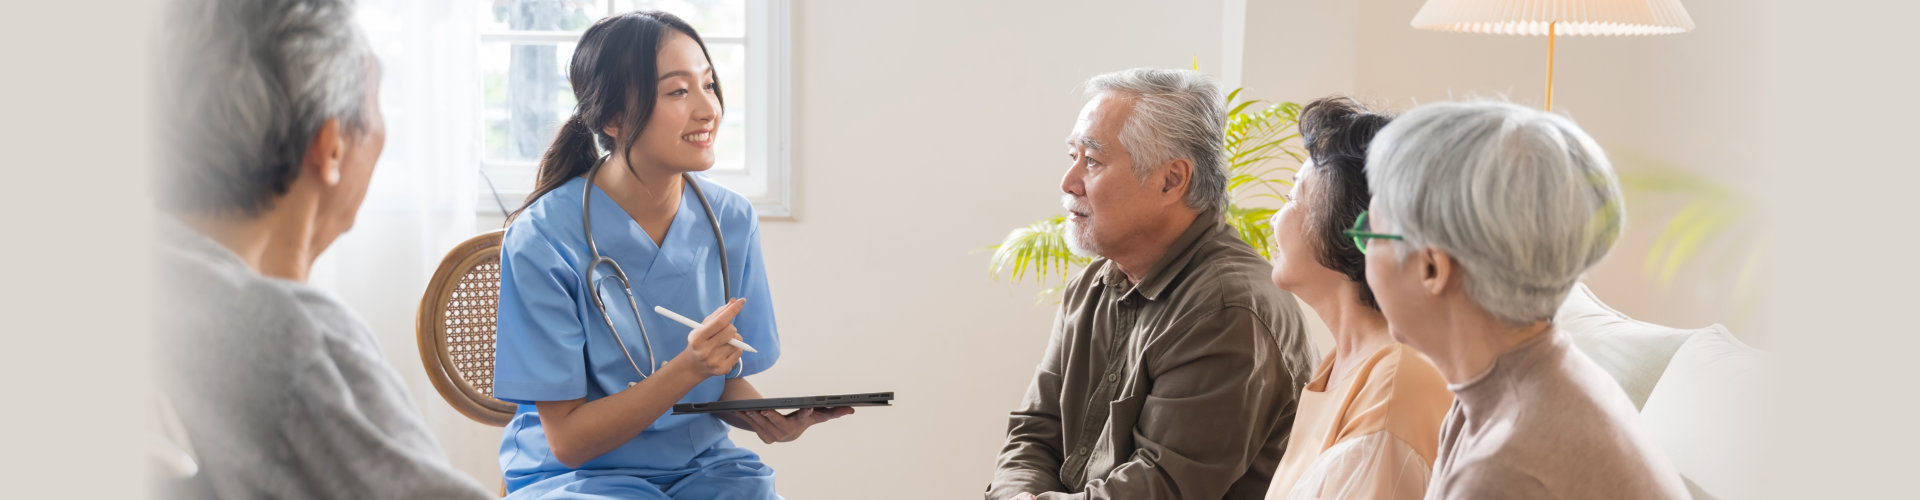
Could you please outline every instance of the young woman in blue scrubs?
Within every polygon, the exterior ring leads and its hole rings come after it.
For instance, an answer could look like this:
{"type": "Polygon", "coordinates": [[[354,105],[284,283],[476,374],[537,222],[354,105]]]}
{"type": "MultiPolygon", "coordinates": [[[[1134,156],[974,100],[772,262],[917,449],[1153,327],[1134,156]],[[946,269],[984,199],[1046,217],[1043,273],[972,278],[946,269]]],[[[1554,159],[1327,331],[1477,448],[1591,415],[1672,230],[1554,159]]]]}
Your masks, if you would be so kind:
{"type": "Polygon", "coordinates": [[[602,19],[582,35],[571,61],[570,80],[579,104],[542,160],[536,188],[526,205],[511,216],[502,249],[494,396],[520,405],[502,438],[500,460],[511,498],[776,498],[772,469],[728,439],[728,425],[756,432],[765,443],[791,441],[812,425],[853,412],[851,408],[702,415],[669,415],[673,403],[760,398],[745,377],[767,370],[779,356],[780,347],[753,208],[745,198],[696,174],[714,165],[713,138],[724,113],[722,94],[703,41],[682,19],[661,12],[635,12],[602,19]],[[627,273],[638,317],[604,264],[595,269],[606,313],[593,302],[583,204],[599,254],[612,259],[627,273]],[[691,329],[652,312],[656,305],[705,322],[691,329]],[[704,191],[724,239],[724,254],[697,195],[704,191]],[[726,278],[736,300],[723,299],[722,257],[730,267],[726,278]],[[747,354],[727,342],[739,338],[759,351],[747,354]]]}

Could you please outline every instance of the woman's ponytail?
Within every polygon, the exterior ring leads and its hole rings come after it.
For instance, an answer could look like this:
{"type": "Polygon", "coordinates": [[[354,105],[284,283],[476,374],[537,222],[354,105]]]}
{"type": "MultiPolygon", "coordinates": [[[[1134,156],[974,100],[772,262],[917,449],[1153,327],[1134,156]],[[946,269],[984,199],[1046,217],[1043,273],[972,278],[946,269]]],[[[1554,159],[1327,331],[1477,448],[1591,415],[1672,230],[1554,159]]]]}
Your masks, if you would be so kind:
{"type": "Polygon", "coordinates": [[[540,197],[588,171],[600,158],[594,144],[596,135],[576,112],[561,126],[554,141],[543,155],[539,163],[535,187],[520,207],[507,216],[506,220],[509,225],[523,211],[540,197]]]}

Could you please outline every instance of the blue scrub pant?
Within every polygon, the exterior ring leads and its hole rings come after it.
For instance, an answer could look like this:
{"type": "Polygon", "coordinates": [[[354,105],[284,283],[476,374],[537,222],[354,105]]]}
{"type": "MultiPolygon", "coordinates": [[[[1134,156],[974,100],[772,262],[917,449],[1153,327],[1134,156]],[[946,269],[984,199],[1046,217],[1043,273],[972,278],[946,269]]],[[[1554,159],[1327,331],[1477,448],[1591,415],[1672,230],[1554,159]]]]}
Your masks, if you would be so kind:
{"type": "Polygon", "coordinates": [[[780,499],[775,490],[773,469],[758,461],[726,461],[684,474],[642,477],[640,471],[631,469],[575,470],[543,479],[516,490],[506,497],[513,500],[528,499],[556,500],[565,499],[639,499],[652,500],[731,499],[754,500],[780,499]]]}

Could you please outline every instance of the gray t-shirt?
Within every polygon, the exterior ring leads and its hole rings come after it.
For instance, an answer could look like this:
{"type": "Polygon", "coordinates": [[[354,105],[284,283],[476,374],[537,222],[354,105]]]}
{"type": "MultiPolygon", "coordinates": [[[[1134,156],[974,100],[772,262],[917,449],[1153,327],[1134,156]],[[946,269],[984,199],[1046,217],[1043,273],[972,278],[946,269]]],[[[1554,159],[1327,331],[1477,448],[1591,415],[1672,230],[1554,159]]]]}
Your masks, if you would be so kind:
{"type": "Polygon", "coordinates": [[[1605,371],[1579,351],[1557,329],[1528,340],[1499,356],[1486,372],[1472,380],[1448,386],[1457,397],[1443,424],[1438,454],[1426,499],[1685,499],[1689,496],[1678,472],[1638,424],[1632,403],[1605,371]]]}
{"type": "Polygon", "coordinates": [[[384,360],[369,328],[339,301],[305,284],[265,277],[253,271],[235,254],[173,219],[158,221],[154,283],[156,335],[151,344],[159,389],[179,417],[198,462],[202,485],[216,498],[493,498],[482,487],[452,467],[413,406],[398,375],[384,360]]]}

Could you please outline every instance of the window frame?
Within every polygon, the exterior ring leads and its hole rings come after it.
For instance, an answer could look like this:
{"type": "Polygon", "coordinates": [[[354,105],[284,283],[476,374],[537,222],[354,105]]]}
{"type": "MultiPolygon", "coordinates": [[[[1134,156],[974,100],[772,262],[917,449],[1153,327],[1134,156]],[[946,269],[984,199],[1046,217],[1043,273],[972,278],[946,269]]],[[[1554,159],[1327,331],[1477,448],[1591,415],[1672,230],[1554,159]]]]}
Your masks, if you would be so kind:
{"type": "MultiPolygon", "coordinates": [[[[740,44],[746,53],[745,72],[747,115],[754,118],[746,123],[747,137],[742,169],[735,171],[708,170],[707,177],[748,197],[760,219],[791,219],[793,215],[793,195],[791,187],[791,0],[742,0],[746,15],[742,36],[702,38],[709,44],[740,44]]],[[[494,161],[485,158],[485,123],[476,123],[472,134],[481,178],[476,192],[478,212],[489,214],[516,209],[530,193],[537,177],[538,162],[494,161]]],[[[539,43],[576,44],[581,33],[565,31],[478,30],[473,45],[476,56],[488,43],[539,43]]],[[[471,105],[478,117],[485,114],[484,91],[479,91],[471,105]]],[[[607,16],[618,12],[615,2],[609,1],[607,16]]],[[[474,84],[482,85],[478,73],[474,84]]]]}

